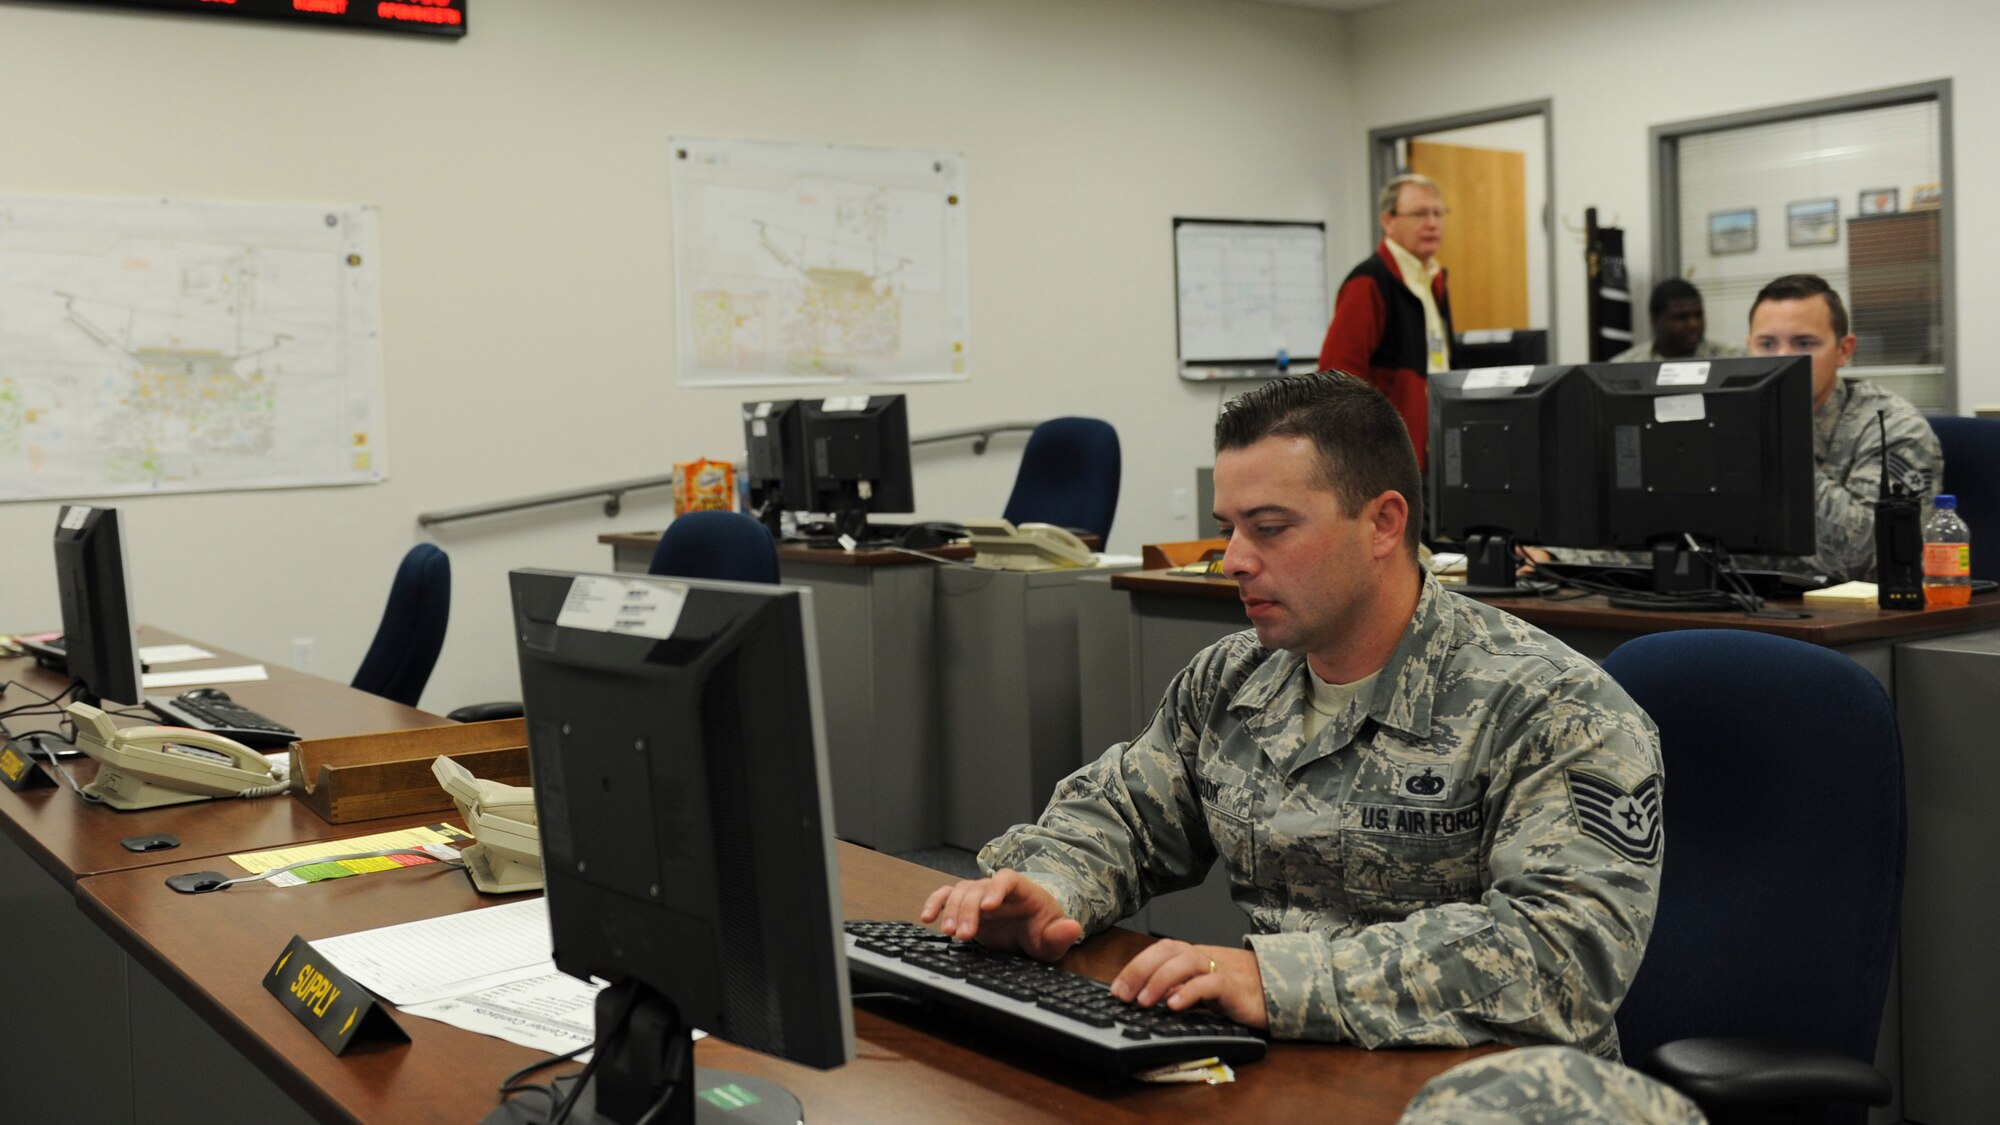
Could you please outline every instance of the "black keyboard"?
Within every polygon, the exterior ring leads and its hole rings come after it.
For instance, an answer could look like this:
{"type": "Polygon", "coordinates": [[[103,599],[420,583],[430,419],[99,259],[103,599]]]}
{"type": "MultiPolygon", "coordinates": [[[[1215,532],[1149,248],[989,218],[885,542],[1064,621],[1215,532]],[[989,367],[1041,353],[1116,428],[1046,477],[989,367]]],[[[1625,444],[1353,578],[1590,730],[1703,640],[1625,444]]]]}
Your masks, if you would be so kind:
{"type": "Polygon", "coordinates": [[[1092,1069],[1124,1076],[1163,1065],[1213,1057],[1230,1064],[1257,1061],[1265,1055],[1266,1042],[1252,1030],[1205,1009],[1174,1012],[1161,1005],[1142,1009],[1112,997],[1108,984],[1024,956],[991,950],[974,942],[959,942],[910,922],[850,921],[846,923],[846,959],[856,991],[881,989],[928,1000],[978,1025],[1092,1069]]]}
{"type": "Polygon", "coordinates": [[[254,749],[284,749],[299,737],[296,731],[232,700],[224,693],[210,689],[205,694],[185,693],[171,699],[148,697],[145,704],[167,724],[215,733],[254,749]]]}

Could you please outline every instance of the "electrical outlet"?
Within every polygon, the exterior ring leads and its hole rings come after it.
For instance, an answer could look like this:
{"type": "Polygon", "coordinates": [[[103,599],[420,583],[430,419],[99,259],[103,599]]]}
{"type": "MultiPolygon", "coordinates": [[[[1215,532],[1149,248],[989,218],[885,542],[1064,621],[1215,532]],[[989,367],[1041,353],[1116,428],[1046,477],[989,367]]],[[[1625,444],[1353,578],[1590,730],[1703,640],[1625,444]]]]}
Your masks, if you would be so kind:
{"type": "Polygon", "coordinates": [[[301,637],[291,640],[291,664],[297,671],[310,672],[312,668],[315,640],[311,637],[301,637]]]}

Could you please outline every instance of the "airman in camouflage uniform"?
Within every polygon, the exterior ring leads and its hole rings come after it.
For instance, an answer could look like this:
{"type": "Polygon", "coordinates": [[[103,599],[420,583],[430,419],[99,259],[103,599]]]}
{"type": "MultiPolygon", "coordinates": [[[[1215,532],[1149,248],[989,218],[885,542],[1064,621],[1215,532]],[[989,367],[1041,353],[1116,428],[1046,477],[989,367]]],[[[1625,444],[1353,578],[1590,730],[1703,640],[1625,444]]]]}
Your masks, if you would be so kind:
{"type": "Polygon", "coordinates": [[[1600,1125],[1611,1121],[1624,1125],[1703,1125],[1706,1119],[1697,1105],[1682,1094],[1632,1069],[1585,1055],[1570,1047],[1544,1046],[1489,1055],[1456,1066],[1426,1083],[1409,1105],[1397,1125],[1600,1125]]]}
{"type": "MultiPolygon", "coordinates": [[[[1830,577],[1834,582],[1876,578],[1875,511],[1885,464],[1893,482],[1900,482],[1919,497],[1926,513],[1944,472],[1942,451],[1928,422],[1907,401],[1868,382],[1841,380],[1838,370],[1852,358],[1855,343],[1840,296],[1815,275],[1788,275],[1767,284],[1752,304],[1749,344],[1751,355],[1810,355],[1812,362],[1816,553],[1808,556],[1735,555],[1738,566],[1830,577]]],[[[1565,561],[1643,564],[1647,559],[1636,552],[1564,549],[1554,553],[1565,561]]]]}
{"type": "Polygon", "coordinates": [[[1369,433],[1394,436],[1406,470],[1391,490],[1362,482],[1363,506],[1340,501],[1338,481],[1388,456],[1359,440],[1336,472],[1319,467],[1311,441],[1281,427],[1230,436],[1230,414],[1218,423],[1217,515],[1233,532],[1225,561],[1256,627],[1205,648],[1176,679],[1145,732],[1063,781],[1037,824],[1015,827],[979,853],[987,878],[934,892],[922,915],[963,938],[1008,929],[988,939],[1045,957],[1133,912],[1155,895],[1197,884],[1219,860],[1252,930],[1241,950],[1161,942],[1138,955],[1112,986],[1122,998],[1181,1007],[1199,999],[1275,1035],[1377,1046],[1566,1043],[1616,1059],[1614,1014],[1639,963],[1654,917],[1662,842],[1659,739],[1649,719],[1598,667],[1547,635],[1504,612],[1446,591],[1415,564],[1414,525],[1399,521],[1417,474],[1396,413],[1358,381],[1320,374],[1280,380],[1249,396],[1280,417],[1333,396],[1368,412],[1369,433]],[[1324,707],[1328,685],[1358,685],[1338,710],[1324,707]],[[1312,514],[1319,503],[1350,510],[1327,520],[1312,514]]]}

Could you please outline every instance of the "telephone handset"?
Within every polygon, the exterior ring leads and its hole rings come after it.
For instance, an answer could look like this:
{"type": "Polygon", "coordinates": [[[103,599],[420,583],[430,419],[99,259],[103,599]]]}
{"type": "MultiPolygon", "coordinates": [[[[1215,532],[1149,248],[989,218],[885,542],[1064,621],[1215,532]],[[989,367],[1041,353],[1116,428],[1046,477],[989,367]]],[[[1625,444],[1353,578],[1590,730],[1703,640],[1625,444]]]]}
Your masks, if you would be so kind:
{"type": "Polygon", "coordinates": [[[118,729],[105,712],[88,704],[72,703],[65,709],[77,726],[76,748],[100,763],[97,776],[81,792],[114,808],[128,810],[145,809],[226,796],[266,796],[288,791],[288,780],[278,775],[268,757],[225,737],[209,732],[166,726],[140,726],[118,729]]]}
{"type": "Polygon", "coordinates": [[[481,779],[447,756],[438,756],[432,766],[433,774],[454,802],[477,842],[460,851],[470,877],[479,891],[492,894],[504,894],[543,889],[544,881],[541,862],[538,821],[531,788],[481,779]]]}
{"type": "Polygon", "coordinates": [[[965,520],[964,524],[975,552],[975,565],[1018,570],[1040,570],[1093,566],[1096,557],[1081,540],[1068,530],[1053,524],[1030,522],[1015,526],[1005,520],[965,520]]]}

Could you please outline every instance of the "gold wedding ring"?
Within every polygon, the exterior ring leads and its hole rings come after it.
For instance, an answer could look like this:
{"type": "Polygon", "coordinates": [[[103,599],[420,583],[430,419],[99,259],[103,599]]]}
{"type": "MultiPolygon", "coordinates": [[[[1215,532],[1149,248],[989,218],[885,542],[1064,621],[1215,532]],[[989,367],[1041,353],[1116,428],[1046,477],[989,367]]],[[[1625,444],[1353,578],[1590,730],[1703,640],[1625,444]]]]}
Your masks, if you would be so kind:
{"type": "Polygon", "coordinates": [[[1217,961],[1212,957],[1208,959],[1207,973],[1211,974],[1215,973],[1217,969],[1217,961]]]}

